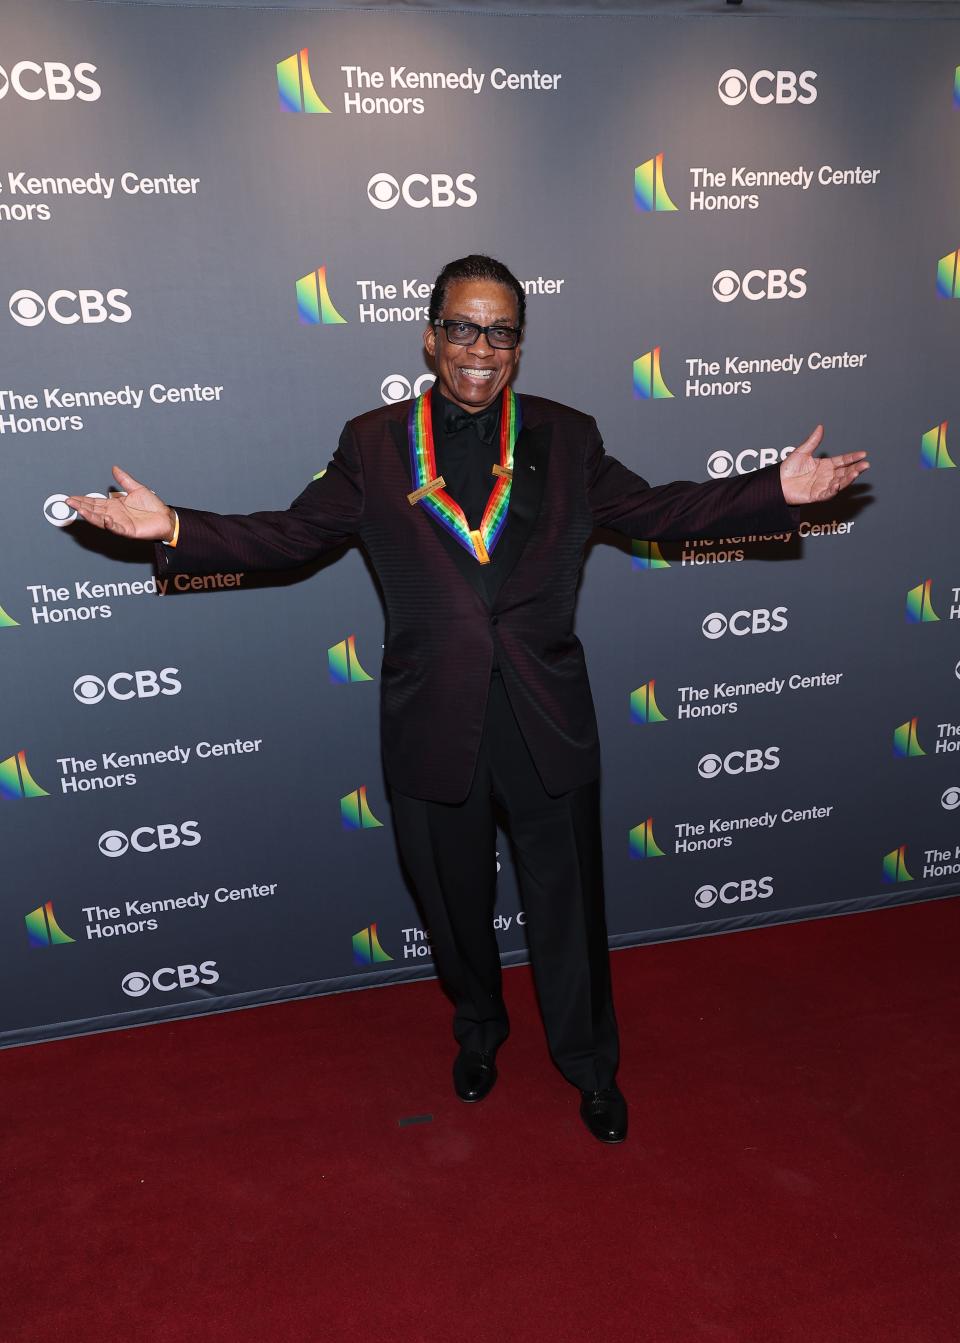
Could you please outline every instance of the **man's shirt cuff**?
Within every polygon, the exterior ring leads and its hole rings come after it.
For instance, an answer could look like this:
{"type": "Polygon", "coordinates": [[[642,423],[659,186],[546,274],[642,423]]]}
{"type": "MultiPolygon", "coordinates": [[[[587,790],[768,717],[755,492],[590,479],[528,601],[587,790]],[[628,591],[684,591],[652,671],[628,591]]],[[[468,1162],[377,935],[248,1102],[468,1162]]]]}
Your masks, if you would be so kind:
{"type": "Polygon", "coordinates": [[[176,547],[179,539],[180,523],[179,515],[175,509],[172,509],[175,521],[173,534],[170,540],[164,540],[160,543],[166,546],[172,548],[176,547]]]}

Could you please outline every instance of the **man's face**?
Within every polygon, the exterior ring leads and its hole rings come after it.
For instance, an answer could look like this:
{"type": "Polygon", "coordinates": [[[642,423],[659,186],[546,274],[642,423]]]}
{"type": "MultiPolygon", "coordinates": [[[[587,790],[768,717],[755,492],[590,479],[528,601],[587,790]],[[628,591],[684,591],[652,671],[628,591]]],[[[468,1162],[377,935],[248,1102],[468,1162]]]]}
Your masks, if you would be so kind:
{"type": "MultiPolygon", "coordinates": [[[[424,334],[424,347],[434,363],[440,390],[445,397],[469,412],[477,412],[494,403],[510,380],[519,360],[519,346],[512,349],[497,349],[490,346],[484,333],[473,346],[459,346],[450,342],[443,328],[428,327],[424,334]]],[[[450,282],[440,318],[455,318],[485,326],[493,325],[518,326],[517,298],[511,289],[494,281],[463,280],[450,282]]]]}

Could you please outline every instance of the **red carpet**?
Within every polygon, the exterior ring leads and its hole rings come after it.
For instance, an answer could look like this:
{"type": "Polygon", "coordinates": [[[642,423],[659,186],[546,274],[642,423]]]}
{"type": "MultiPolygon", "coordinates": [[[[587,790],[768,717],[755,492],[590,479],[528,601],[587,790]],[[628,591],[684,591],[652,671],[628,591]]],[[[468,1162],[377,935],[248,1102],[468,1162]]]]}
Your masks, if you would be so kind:
{"type": "Polygon", "coordinates": [[[960,1334],[957,1026],[958,899],[853,916],[616,953],[613,968],[626,1055],[620,1081],[631,1102],[631,1136],[621,1148],[603,1148],[581,1129],[576,1098],[547,1059],[526,968],[506,974],[515,1032],[500,1056],[500,1083],[486,1103],[467,1108],[452,1097],[447,1007],[434,983],[399,986],[7,1051],[0,1057],[3,1103],[2,1201],[7,1260],[0,1285],[0,1337],[7,1343],[254,1343],[600,1341],[607,1343],[954,1343],[960,1334]],[[433,1121],[400,1126],[397,1121],[419,1114],[433,1121]]]}

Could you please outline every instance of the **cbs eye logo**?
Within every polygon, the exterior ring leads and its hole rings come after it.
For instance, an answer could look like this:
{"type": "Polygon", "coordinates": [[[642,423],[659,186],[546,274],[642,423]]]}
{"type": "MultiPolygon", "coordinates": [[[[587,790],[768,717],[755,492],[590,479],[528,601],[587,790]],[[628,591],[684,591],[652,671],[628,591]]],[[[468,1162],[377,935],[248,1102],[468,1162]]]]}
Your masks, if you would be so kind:
{"type": "MultiPolygon", "coordinates": [[[[67,496],[63,494],[53,494],[46,499],[43,505],[43,515],[46,521],[55,527],[62,528],[69,526],[77,519],[78,513],[67,504],[67,496]]],[[[84,497],[103,500],[109,496],[98,492],[89,492],[84,497]]]]}
{"type": "Polygon", "coordinates": [[[718,450],[708,458],[707,467],[709,475],[715,479],[721,479],[729,477],[734,472],[735,462],[734,457],[728,452],[724,450],[718,450]]]}
{"type": "Polygon", "coordinates": [[[746,77],[741,71],[734,69],[728,69],[721,76],[718,82],[718,93],[722,101],[729,106],[735,106],[742,102],[747,95],[749,85],[746,77]]]}
{"type": "Polygon", "coordinates": [[[941,799],[941,804],[944,809],[949,810],[954,810],[960,807],[960,787],[950,786],[943,793],[941,799]]]}
{"type": "Polygon", "coordinates": [[[39,295],[30,290],[19,290],[12,295],[9,301],[9,311],[14,320],[25,326],[33,326],[42,321],[45,314],[45,305],[39,295]]]}
{"type": "Polygon", "coordinates": [[[143,996],[151,988],[151,980],[144,972],[134,971],[124,976],[121,986],[124,992],[129,996],[136,997],[143,996]]]}
{"type": "Polygon", "coordinates": [[[817,99],[816,79],[818,74],[810,69],[802,72],[759,70],[750,78],[739,69],[730,68],[721,75],[717,87],[718,95],[726,106],[738,106],[749,96],[753,102],[762,105],[774,103],[782,105],[794,104],[808,105],[817,99]]]}
{"type": "Polygon", "coordinates": [[[413,384],[402,374],[391,374],[384,378],[380,386],[381,397],[385,404],[393,404],[414,397],[418,397],[435,382],[435,375],[427,373],[417,378],[413,384]]]}
{"type": "Polygon", "coordinates": [[[396,205],[400,197],[400,186],[396,179],[385,173],[379,173],[372,176],[367,185],[367,193],[370,203],[380,210],[389,209],[396,205]]]}

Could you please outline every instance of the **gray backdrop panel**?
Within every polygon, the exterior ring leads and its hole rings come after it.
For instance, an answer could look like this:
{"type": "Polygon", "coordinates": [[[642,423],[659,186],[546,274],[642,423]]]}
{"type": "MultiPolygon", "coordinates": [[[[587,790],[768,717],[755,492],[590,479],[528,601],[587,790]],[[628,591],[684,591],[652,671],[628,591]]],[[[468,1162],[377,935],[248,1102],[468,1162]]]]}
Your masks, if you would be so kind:
{"type": "MultiPolygon", "coordinates": [[[[528,332],[517,386],[595,413],[609,449],[653,481],[751,469],[825,423],[829,450],[872,449],[872,485],[809,515],[802,536],[653,549],[601,535],[586,561],[578,613],[601,725],[609,925],[615,946],[953,894],[958,890],[960,564],[951,541],[959,474],[951,466],[959,302],[936,291],[937,264],[960,248],[956,16],[849,20],[811,6],[807,21],[764,14],[594,17],[15,3],[0,17],[0,231],[4,260],[0,442],[5,467],[0,804],[8,878],[0,898],[0,1042],[10,1043],[432,973],[429,946],[398,868],[379,756],[376,707],[384,612],[358,549],[284,578],[222,576],[220,590],[154,593],[149,553],[59,521],[57,494],[107,490],[119,460],[172,501],[233,511],[283,506],[326,464],[344,421],[424,376],[419,293],[448,258],[476,249],[502,256],[530,287],[528,332]],[[294,285],[322,267],[340,322],[300,322],[294,285]],[[481,76],[480,89],[390,87],[393,68],[481,76]],[[310,82],[330,113],[281,107],[279,63],[310,82]],[[668,396],[636,397],[632,365],[657,350],[668,396]],[[634,169],[662,155],[655,210],[634,201],[634,169]],[[340,801],[363,788],[368,825],[345,829],[340,801]],[[339,682],[329,668],[352,638],[357,679],[339,682]],[[122,393],[118,405],[66,405],[63,393],[122,393]],[[788,359],[788,371],[739,372],[726,361],[788,359]],[[187,185],[146,194],[136,182],[174,177],[187,185]],[[857,181],[821,183],[824,168],[860,173],[857,181]],[[87,179],[82,192],[28,178],[87,179]],[[795,184],[742,175],[803,171],[795,184]],[[351,87],[343,67],[362,67],[367,86],[351,87]],[[498,88],[512,71],[537,88],[498,88]],[[811,368],[817,354],[847,366],[811,368]]],[[[501,837],[500,944],[508,961],[526,955],[508,843],[501,837]]]]}

